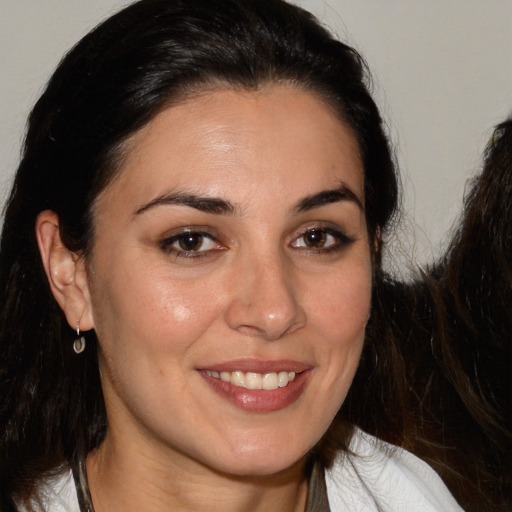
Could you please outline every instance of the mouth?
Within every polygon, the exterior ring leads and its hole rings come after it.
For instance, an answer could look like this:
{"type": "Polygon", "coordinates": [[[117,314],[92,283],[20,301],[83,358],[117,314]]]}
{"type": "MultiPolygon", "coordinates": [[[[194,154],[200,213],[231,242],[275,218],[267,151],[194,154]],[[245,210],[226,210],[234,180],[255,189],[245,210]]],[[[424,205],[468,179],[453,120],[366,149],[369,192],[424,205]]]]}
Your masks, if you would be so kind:
{"type": "Polygon", "coordinates": [[[206,370],[204,374],[215,379],[219,379],[224,382],[232,384],[234,386],[252,390],[265,390],[270,391],[285,387],[296,378],[297,373],[293,371],[283,371],[266,373],[244,372],[239,370],[231,372],[225,371],[221,372],[206,370]]]}
{"type": "Polygon", "coordinates": [[[207,384],[219,395],[235,406],[249,412],[271,412],[286,408],[297,400],[303,393],[307,386],[312,370],[311,366],[301,363],[290,361],[266,361],[241,360],[199,369],[199,372],[207,384]]]}

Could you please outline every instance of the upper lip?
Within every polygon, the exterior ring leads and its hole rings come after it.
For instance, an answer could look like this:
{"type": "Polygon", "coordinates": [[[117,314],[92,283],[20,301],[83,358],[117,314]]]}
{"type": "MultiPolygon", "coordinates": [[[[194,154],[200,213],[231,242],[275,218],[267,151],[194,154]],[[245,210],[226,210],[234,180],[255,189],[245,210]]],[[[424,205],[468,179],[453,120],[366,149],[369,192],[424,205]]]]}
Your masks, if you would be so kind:
{"type": "Polygon", "coordinates": [[[236,371],[260,373],[263,374],[275,372],[285,371],[298,373],[306,371],[312,368],[312,366],[306,363],[288,359],[276,360],[244,359],[240,359],[236,360],[231,360],[198,368],[200,370],[207,370],[219,372],[232,372],[236,371]]]}

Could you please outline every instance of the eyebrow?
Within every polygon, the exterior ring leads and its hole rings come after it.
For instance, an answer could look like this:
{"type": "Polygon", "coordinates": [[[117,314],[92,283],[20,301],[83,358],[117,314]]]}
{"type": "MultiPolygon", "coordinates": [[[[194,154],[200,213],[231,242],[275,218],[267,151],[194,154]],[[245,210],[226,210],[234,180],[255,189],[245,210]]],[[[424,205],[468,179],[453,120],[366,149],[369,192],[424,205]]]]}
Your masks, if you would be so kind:
{"type": "Polygon", "coordinates": [[[145,204],[135,211],[135,215],[139,215],[156,206],[167,205],[181,205],[190,207],[206,213],[219,214],[233,214],[236,209],[234,205],[228,201],[219,198],[201,197],[193,194],[177,193],[173,193],[160,196],[145,204]]]}
{"type": "MultiPolygon", "coordinates": [[[[232,215],[239,210],[235,205],[228,201],[220,198],[204,197],[189,193],[178,193],[165,194],[154,199],[138,208],[133,215],[139,215],[157,206],[168,205],[178,205],[190,207],[206,213],[217,214],[232,215]]],[[[305,212],[322,206],[342,201],[352,201],[364,212],[364,207],[361,201],[353,191],[343,183],[338,188],[327,190],[306,197],[300,200],[292,210],[297,213],[305,212]]]]}
{"type": "Polygon", "coordinates": [[[358,197],[346,184],[342,183],[338,188],[330,190],[326,190],[316,194],[305,197],[300,201],[294,209],[297,212],[305,212],[310,210],[316,208],[333,203],[343,201],[353,201],[364,213],[364,207],[362,202],[358,197]]]}

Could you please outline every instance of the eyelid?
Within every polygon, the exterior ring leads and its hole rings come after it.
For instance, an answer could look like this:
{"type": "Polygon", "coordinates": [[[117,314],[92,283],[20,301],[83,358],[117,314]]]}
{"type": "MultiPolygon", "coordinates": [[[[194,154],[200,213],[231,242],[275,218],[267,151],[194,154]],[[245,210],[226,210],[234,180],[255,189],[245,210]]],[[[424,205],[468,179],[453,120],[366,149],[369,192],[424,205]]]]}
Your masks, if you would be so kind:
{"type": "Polygon", "coordinates": [[[356,240],[352,237],[348,236],[340,226],[329,222],[319,222],[315,223],[310,223],[304,227],[296,234],[294,236],[290,243],[291,247],[298,250],[315,254],[320,254],[328,252],[334,252],[342,250],[356,240]],[[294,246],[293,244],[312,231],[316,231],[323,232],[335,238],[337,243],[331,245],[326,247],[322,247],[318,248],[305,246],[294,246]]]}
{"type": "Polygon", "coordinates": [[[164,241],[182,235],[193,233],[202,234],[216,240],[220,240],[222,238],[219,232],[215,229],[210,226],[206,225],[182,225],[182,226],[169,230],[161,236],[161,240],[164,241]]]}
{"type": "Polygon", "coordinates": [[[209,226],[183,226],[166,234],[160,241],[159,244],[161,250],[178,258],[197,258],[206,257],[223,250],[226,249],[221,236],[209,226]],[[174,244],[187,235],[199,235],[208,239],[216,243],[219,247],[203,250],[189,250],[172,247],[174,244]]]}
{"type": "Polygon", "coordinates": [[[308,222],[296,229],[291,237],[294,239],[299,237],[313,230],[323,231],[335,234],[342,234],[348,238],[352,238],[346,234],[346,229],[339,224],[334,222],[328,221],[321,221],[319,220],[317,221],[308,222]]]}

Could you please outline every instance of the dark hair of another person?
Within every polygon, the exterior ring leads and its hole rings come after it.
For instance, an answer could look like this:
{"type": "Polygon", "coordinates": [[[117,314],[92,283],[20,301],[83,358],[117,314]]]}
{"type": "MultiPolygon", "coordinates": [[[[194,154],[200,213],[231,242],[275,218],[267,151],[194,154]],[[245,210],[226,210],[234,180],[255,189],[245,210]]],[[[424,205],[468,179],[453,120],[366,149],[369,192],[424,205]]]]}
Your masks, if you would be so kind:
{"type": "MultiPolygon", "coordinates": [[[[367,69],[361,57],[351,48],[335,40],[308,12],[280,0],[140,0],[113,16],[81,40],[63,59],[30,115],[21,163],[7,204],[0,253],[0,440],[0,509],[14,508],[13,497],[28,498],[41,475],[82,457],[101,443],[107,428],[98,368],[95,332],[87,333],[87,350],[78,357],[72,350],[73,332],[50,291],[40,259],[34,232],[35,219],[42,210],[51,209],[59,215],[61,239],[68,248],[86,258],[94,243],[94,199],[112,181],[123,161],[123,142],[167,107],[201,91],[218,89],[255,90],[269,84],[284,84],[314,93],[328,103],[357,136],[365,174],[366,220],[371,241],[384,232],[396,209],[398,194],[397,178],[379,113],[370,95],[367,69]]],[[[345,408],[312,458],[328,465],[334,451],[345,447],[350,437],[352,421],[370,409],[378,425],[385,425],[387,417],[398,413],[385,409],[382,394],[369,401],[358,398],[345,408]]],[[[381,357],[388,369],[382,376],[382,393],[397,386],[395,352],[383,346],[381,357]]],[[[375,280],[380,280],[380,242],[372,246],[375,280]]],[[[352,396],[359,397],[360,389],[353,389],[352,396]]]]}
{"type": "Polygon", "coordinates": [[[416,282],[410,284],[387,282],[386,289],[381,286],[382,312],[388,319],[406,363],[407,380],[411,391],[408,407],[410,415],[406,447],[421,457],[437,470],[461,505],[467,511],[481,512],[512,510],[512,288],[512,118],[497,127],[485,151],[483,172],[474,179],[465,199],[462,217],[444,256],[424,272],[416,282]]]}

